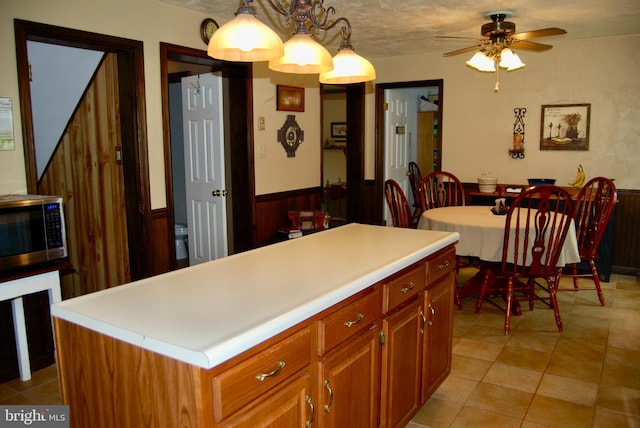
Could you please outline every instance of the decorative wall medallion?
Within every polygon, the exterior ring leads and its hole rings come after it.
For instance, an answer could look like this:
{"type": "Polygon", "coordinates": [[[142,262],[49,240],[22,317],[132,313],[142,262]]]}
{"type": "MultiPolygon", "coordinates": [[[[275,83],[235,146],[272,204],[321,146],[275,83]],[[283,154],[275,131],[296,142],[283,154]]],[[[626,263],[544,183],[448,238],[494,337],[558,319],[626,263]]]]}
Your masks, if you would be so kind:
{"type": "Polygon", "coordinates": [[[287,118],[282,127],[278,132],[278,140],[282,145],[287,153],[287,157],[295,157],[295,153],[298,147],[304,141],[304,131],[301,130],[295,119],[295,115],[287,115],[287,118]]]}

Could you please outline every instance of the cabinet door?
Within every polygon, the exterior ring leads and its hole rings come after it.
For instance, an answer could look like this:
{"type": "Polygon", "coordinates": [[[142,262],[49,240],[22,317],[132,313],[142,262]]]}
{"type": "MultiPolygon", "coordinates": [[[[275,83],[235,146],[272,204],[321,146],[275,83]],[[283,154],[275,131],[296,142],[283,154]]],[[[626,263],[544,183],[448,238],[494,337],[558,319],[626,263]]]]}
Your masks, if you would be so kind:
{"type": "Polygon", "coordinates": [[[258,405],[247,410],[239,410],[238,416],[220,426],[227,428],[253,428],[270,427],[293,428],[310,427],[315,426],[313,422],[315,409],[311,397],[311,381],[310,376],[306,371],[292,382],[283,386],[260,402],[258,405]]]}
{"type": "Polygon", "coordinates": [[[381,427],[387,428],[396,427],[405,427],[419,406],[421,397],[421,361],[423,336],[422,305],[422,298],[416,298],[413,302],[401,310],[387,317],[383,322],[383,329],[385,336],[385,341],[382,347],[382,364],[381,427]]]}
{"type": "Polygon", "coordinates": [[[445,379],[450,372],[451,367],[452,336],[454,285],[455,287],[455,273],[451,271],[439,281],[427,290],[425,294],[425,305],[424,312],[426,324],[425,329],[423,360],[423,378],[422,401],[426,401],[429,397],[445,379]]]}
{"type": "Polygon", "coordinates": [[[377,428],[379,417],[379,400],[380,340],[379,335],[380,325],[378,321],[369,329],[355,336],[325,356],[319,363],[318,404],[315,418],[320,420],[320,427],[345,428],[350,427],[367,428],[377,428]]]}

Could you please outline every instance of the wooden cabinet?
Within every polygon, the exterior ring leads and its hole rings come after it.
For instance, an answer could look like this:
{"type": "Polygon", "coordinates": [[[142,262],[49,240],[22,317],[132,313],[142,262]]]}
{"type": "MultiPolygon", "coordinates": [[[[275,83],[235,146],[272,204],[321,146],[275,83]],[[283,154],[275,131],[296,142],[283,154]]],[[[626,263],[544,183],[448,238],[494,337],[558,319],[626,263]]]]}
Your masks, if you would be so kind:
{"type": "Polygon", "coordinates": [[[342,427],[377,428],[379,415],[379,384],[380,366],[379,321],[375,321],[368,329],[354,337],[319,360],[318,393],[318,404],[316,414],[317,426],[324,428],[333,427],[338,428],[342,427]]]}
{"type": "Polygon", "coordinates": [[[426,401],[449,374],[451,369],[452,337],[454,298],[455,274],[453,269],[454,263],[444,276],[437,282],[429,287],[425,294],[424,307],[425,325],[423,347],[422,388],[422,402],[426,401]]]}
{"type": "Polygon", "coordinates": [[[433,165],[439,162],[434,155],[435,154],[434,150],[437,146],[435,132],[435,120],[438,112],[432,111],[426,112],[418,112],[417,117],[417,163],[423,176],[430,172],[435,170],[433,165]]]}
{"type": "Polygon", "coordinates": [[[230,421],[219,425],[225,428],[248,428],[271,427],[309,427],[314,426],[315,408],[311,396],[311,376],[306,370],[289,383],[286,383],[274,393],[270,394],[265,398],[258,401],[258,404],[238,413],[237,417],[232,417],[230,421]]]}
{"type": "Polygon", "coordinates": [[[228,428],[268,427],[359,428],[403,428],[450,372],[455,256],[453,245],[449,246],[373,284],[244,352],[209,369],[168,357],[59,318],[54,317],[63,403],[70,404],[72,427],[81,426],[89,420],[97,427],[126,426],[168,426],[228,428]]]}
{"type": "Polygon", "coordinates": [[[404,428],[421,404],[421,379],[420,375],[421,365],[423,325],[421,314],[423,309],[421,298],[416,297],[407,306],[385,318],[383,322],[384,343],[382,349],[382,374],[381,427],[397,427],[404,428]]]}

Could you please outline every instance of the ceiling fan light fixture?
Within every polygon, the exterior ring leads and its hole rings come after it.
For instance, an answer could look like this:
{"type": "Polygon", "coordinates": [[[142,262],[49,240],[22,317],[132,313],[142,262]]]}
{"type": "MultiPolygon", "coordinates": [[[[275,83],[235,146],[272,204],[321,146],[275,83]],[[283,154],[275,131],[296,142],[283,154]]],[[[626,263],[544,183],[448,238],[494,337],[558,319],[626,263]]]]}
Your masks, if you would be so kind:
{"type": "Polygon", "coordinates": [[[208,55],[214,58],[229,61],[247,62],[266,61],[282,56],[284,51],[282,40],[274,31],[257,19],[255,13],[239,8],[235,18],[222,26],[215,32],[208,45],[208,55]]]}
{"type": "Polygon", "coordinates": [[[333,58],[333,70],[319,74],[319,79],[320,83],[327,84],[337,84],[360,83],[370,81],[376,79],[376,73],[372,63],[359,55],[350,47],[343,46],[333,58]]]}
{"type": "Polygon", "coordinates": [[[508,48],[503,48],[500,54],[500,59],[499,66],[508,70],[506,71],[511,71],[519,69],[524,67],[525,65],[521,60],[518,55],[508,48]]]}
{"type": "Polygon", "coordinates": [[[495,61],[486,55],[484,51],[480,51],[476,52],[472,58],[466,62],[467,65],[479,71],[486,72],[495,72],[496,70],[495,65],[495,61]]]}

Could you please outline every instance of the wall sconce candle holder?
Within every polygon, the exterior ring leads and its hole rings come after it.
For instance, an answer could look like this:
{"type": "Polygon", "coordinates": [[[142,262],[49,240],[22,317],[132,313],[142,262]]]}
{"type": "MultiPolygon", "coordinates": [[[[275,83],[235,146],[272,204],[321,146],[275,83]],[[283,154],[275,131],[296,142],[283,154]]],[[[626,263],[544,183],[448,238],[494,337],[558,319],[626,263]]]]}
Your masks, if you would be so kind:
{"type": "Polygon", "coordinates": [[[525,135],[525,130],[524,117],[526,112],[526,108],[515,108],[514,111],[515,116],[515,120],[513,128],[513,148],[509,150],[509,155],[514,159],[524,159],[525,155],[524,139],[525,135]]]}

